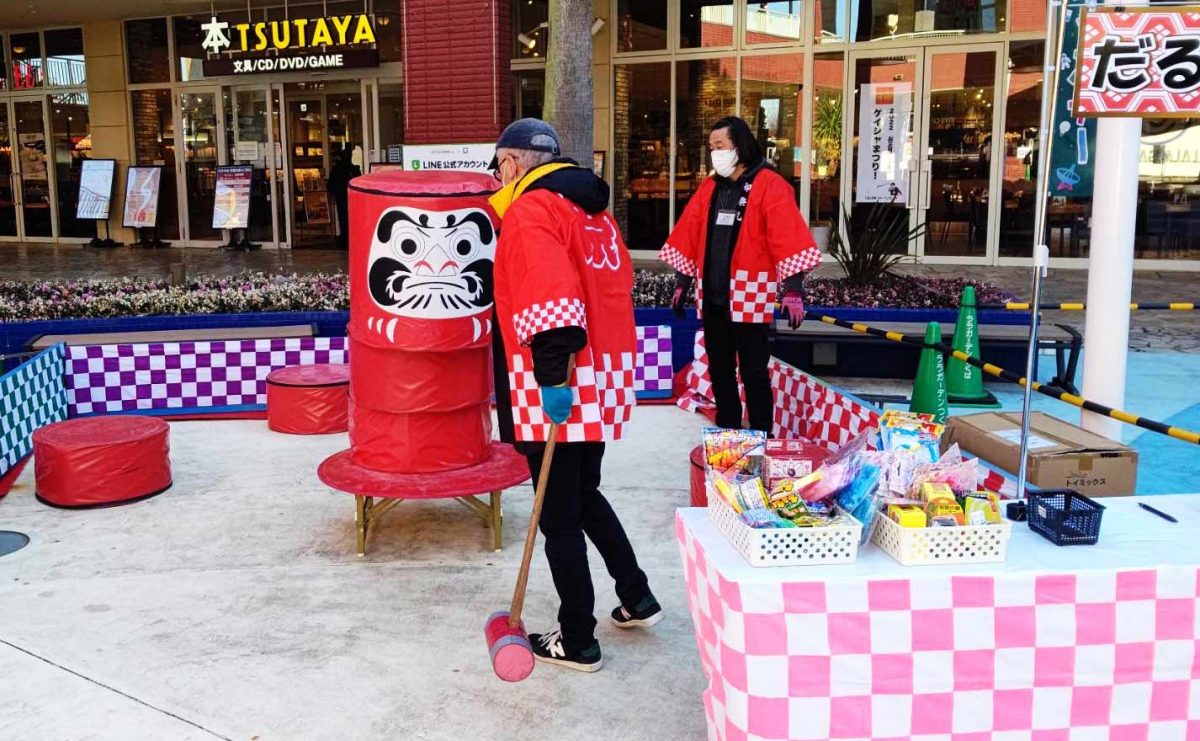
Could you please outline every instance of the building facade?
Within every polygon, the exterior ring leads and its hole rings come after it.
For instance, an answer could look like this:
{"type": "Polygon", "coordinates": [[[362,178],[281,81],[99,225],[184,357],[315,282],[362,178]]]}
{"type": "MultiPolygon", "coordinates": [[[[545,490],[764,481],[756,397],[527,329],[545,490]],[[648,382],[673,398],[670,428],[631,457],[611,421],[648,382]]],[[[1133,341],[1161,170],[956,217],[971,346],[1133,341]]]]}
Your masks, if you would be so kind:
{"type": "MultiPolygon", "coordinates": [[[[541,114],[549,0],[238,0],[196,3],[192,13],[169,15],[120,14],[121,5],[145,9],[138,0],[114,0],[107,17],[41,25],[26,16],[0,35],[0,250],[4,240],[82,240],[95,235],[96,223],[74,219],[82,158],[115,158],[119,170],[111,228],[120,233],[124,176],[129,166],[162,167],[157,233],[172,243],[216,246],[229,236],[211,227],[217,166],[252,166],[249,239],[267,246],[297,247],[333,245],[338,227],[329,205],[328,178],[343,149],[362,170],[401,163],[404,145],[489,142],[512,117],[541,114]],[[369,57],[366,66],[295,68],[279,62],[237,63],[332,52],[369,57]],[[228,25],[230,46],[214,46],[205,27],[215,19],[228,25]],[[351,36],[361,16],[370,20],[370,35],[351,36]],[[324,18],[330,38],[312,36],[324,18]]],[[[652,254],[707,172],[706,133],[715,119],[735,113],[750,122],[774,166],[793,184],[797,202],[822,240],[837,239],[872,216],[893,219],[913,231],[906,250],[916,259],[936,263],[1017,264],[1031,253],[1047,4],[1044,0],[594,0],[595,165],[613,187],[613,209],[632,249],[652,254]]],[[[1137,251],[1143,267],[1200,268],[1200,126],[1187,121],[1145,123],[1140,174],[1137,251]]],[[[1088,254],[1095,125],[1058,116],[1047,239],[1057,265],[1083,267],[1088,254]]]]}

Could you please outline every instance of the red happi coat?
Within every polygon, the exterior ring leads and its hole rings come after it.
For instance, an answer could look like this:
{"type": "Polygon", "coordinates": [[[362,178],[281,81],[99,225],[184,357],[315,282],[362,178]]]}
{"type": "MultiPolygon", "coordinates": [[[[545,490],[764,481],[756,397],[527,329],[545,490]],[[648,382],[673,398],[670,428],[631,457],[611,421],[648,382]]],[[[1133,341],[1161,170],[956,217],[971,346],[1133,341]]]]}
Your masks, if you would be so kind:
{"type": "Polygon", "coordinates": [[[522,194],[505,213],[495,259],[495,303],[506,356],[515,436],[518,442],[543,442],[549,434],[549,421],[542,412],[539,388],[534,376],[529,343],[535,334],[554,328],[576,326],[587,331],[588,345],[576,354],[576,367],[569,381],[575,395],[569,420],[559,428],[559,442],[595,442],[619,439],[635,402],[634,391],[636,336],[632,302],[633,272],[630,257],[610,213],[589,214],[566,198],[549,190],[535,190],[522,194]]]}
{"type": "MultiPolygon", "coordinates": [[[[733,322],[752,323],[769,323],[773,321],[779,283],[795,274],[815,268],[821,262],[821,253],[804,219],[797,209],[793,187],[774,170],[764,167],[753,180],[732,258],[729,293],[730,318],[733,322]]],[[[697,307],[702,307],[703,276],[711,200],[717,183],[709,176],[691,198],[659,254],[660,258],[681,273],[694,277],[697,307]]]]}

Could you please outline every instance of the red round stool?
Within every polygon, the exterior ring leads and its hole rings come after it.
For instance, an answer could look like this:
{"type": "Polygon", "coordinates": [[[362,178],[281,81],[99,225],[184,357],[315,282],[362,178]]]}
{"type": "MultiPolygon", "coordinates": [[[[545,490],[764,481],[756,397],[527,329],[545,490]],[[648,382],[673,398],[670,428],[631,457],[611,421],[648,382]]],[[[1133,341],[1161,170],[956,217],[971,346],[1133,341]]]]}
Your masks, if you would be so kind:
{"type": "Polygon", "coordinates": [[[347,432],[350,367],[344,364],[317,364],[289,367],[273,371],[266,377],[268,428],[276,432],[305,435],[347,432]]]}
{"type": "Polygon", "coordinates": [[[690,480],[690,502],[692,507],[707,507],[706,482],[706,464],[703,443],[692,449],[690,456],[691,471],[690,480]]]}
{"type": "Polygon", "coordinates": [[[69,420],[48,425],[35,431],[32,435],[37,498],[45,504],[65,508],[102,507],[144,499],[165,491],[172,483],[169,455],[169,425],[161,419],[145,416],[119,415],[69,420]]]}

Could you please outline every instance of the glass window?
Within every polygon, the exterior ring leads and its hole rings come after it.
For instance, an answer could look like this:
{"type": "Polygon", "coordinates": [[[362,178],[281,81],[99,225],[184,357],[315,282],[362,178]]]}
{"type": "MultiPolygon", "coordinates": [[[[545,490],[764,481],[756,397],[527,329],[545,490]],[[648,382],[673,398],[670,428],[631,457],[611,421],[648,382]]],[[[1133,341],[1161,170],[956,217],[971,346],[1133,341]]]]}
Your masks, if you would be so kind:
{"type": "Polygon", "coordinates": [[[25,235],[32,237],[53,237],[51,210],[53,203],[51,199],[48,170],[48,157],[43,106],[44,100],[40,99],[16,99],[12,106],[15,118],[16,145],[19,151],[21,196],[25,235]]]}
{"type": "Polygon", "coordinates": [[[735,84],[736,80],[737,59],[725,58],[676,62],[676,145],[675,218],[678,219],[691,196],[708,175],[711,168],[708,151],[708,137],[712,124],[722,117],[737,113],[735,84]]]}
{"type": "Polygon", "coordinates": [[[381,155],[387,162],[400,161],[400,148],[404,140],[403,101],[403,85],[399,82],[381,82],[379,86],[379,146],[381,155]]]}
{"type": "Polygon", "coordinates": [[[402,37],[399,10],[399,5],[395,3],[380,3],[375,12],[375,34],[381,62],[397,62],[402,60],[402,37]]]}
{"type": "Polygon", "coordinates": [[[679,48],[687,48],[729,47],[733,45],[734,0],[680,0],[680,25],[679,48]]]}
{"type": "Polygon", "coordinates": [[[49,30],[44,33],[47,61],[46,75],[49,86],[66,87],[82,86],[86,84],[86,73],[84,59],[83,34],[80,28],[49,30]]]}
{"type": "Polygon", "coordinates": [[[37,88],[43,86],[43,73],[40,37],[38,33],[12,34],[10,38],[10,48],[12,55],[13,89],[17,90],[37,88]]]}
{"type": "Polygon", "coordinates": [[[803,80],[804,54],[787,54],[766,56],[747,56],[742,59],[742,115],[756,135],[760,146],[771,165],[795,187],[798,196],[802,173],[801,131],[803,102],[803,80]]]}
{"type": "Polygon", "coordinates": [[[801,35],[803,16],[802,12],[803,6],[801,0],[794,0],[785,2],[748,2],[746,6],[746,44],[778,43],[798,40],[801,35]]]}
{"type": "Polygon", "coordinates": [[[1048,3],[1044,0],[1009,0],[1011,6],[1008,20],[1009,30],[1013,32],[1045,32],[1047,17],[1047,9],[1048,3]]]}
{"type": "Polygon", "coordinates": [[[893,0],[850,0],[850,26],[853,40],[860,41],[894,38],[919,39],[923,37],[941,38],[966,34],[993,33],[1003,30],[1006,0],[922,0],[916,3],[893,0]]]}
{"type": "Polygon", "coordinates": [[[175,51],[179,66],[177,79],[182,82],[204,79],[202,65],[207,54],[201,44],[205,33],[200,29],[201,24],[209,21],[210,16],[176,16],[173,20],[175,43],[175,51]]]}
{"type": "Polygon", "coordinates": [[[164,18],[125,21],[125,31],[130,84],[170,82],[170,67],[167,22],[164,18]]]}
{"type": "Polygon", "coordinates": [[[0,92],[7,90],[7,69],[5,47],[5,38],[3,34],[0,34],[0,92]]]}
{"type": "Polygon", "coordinates": [[[548,39],[548,10],[549,0],[512,0],[513,26],[513,40],[512,59],[526,59],[544,57],[548,39]]]}
{"type": "Polygon", "coordinates": [[[1031,255],[1034,238],[1037,153],[1043,84],[1044,43],[1040,41],[1011,42],[1007,68],[1007,104],[1004,127],[1004,161],[1002,173],[1002,201],[999,219],[999,255],[1009,257],[1027,257],[1031,255]]]}
{"type": "Polygon", "coordinates": [[[1139,198],[1135,242],[1135,256],[1156,259],[1200,259],[1200,124],[1193,119],[1143,120],[1139,164],[1139,198]]]}
{"type": "Polygon", "coordinates": [[[156,228],[160,238],[175,240],[180,238],[176,188],[176,134],[173,121],[171,91],[165,89],[137,90],[131,92],[134,139],[134,165],[162,166],[156,228]]]}
{"type": "MultiPolygon", "coordinates": [[[[91,155],[91,139],[89,131],[88,98],[86,93],[68,93],[51,96],[53,159],[56,174],[60,236],[67,238],[90,238],[96,236],[96,222],[92,220],[78,220],[76,215],[79,196],[82,161],[91,155]]],[[[47,31],[47,47],[50,48],[50,35],[47,31]]]]}
{"type": "Polygon", "coordinates": [[[224,96],[226,136],[227,163],[233,165],[249,165],[253,167],[250,188],[250,203],[247,236],[252,242],[273,242],[273,223],[274,211],[271,199],[271,182],[268,175],[267,156],[270,145],[268,131],[267,90],[261,87],[250,89],[235,90],[224,96]]]}
{"type": "Polygon", "coordinates": [[[10,136],[10,121],[8,108],[7,104],[0,104],[0,236],[9,237],[17,237],[17,218],[16,199],[13,186],[14,161],[13,156],[12,140],[10,136]]]}
{"type": "Polygon", "coordinates": [[[669,224],[670,106],[670,62],[648,64],[623,64],[614,66],[614,162],[615,190],[613,201],[613,212],[630,249],[658,250],[665,240],[669,224]]]}
{"type": "Polygon", "coordinates": [[[662,50],[667,48],[667,0],[618,0],[617,5],[618,26],[617,31],[617,52],[628,52],[662,50]]]}
{"type": "Polygon", "coordinates": [[[198,93],[180,92],[179,100],[183,133],[182,138],[190,238],[194,240],[216,240],[222,237],[221,231],[212,227],[215,194],[216,168],[219,162],[217,147],[218,134],[216,104],[213,93],[204,92],[198,93]]]}
{"type": "Polygon", "coordinates": [[[527,117],[541,118],[543,110],[545,71],[540,69],[516,71],[512,74],[514,87],[512,119],[527,117]]]}
{"type": "Polygon", "coordinates": [[[815,0],[814,39],[817,43],[844,43],[848,37],[848,29],[847,6],[845,0],[815,0]]]}
{"type": "Polygon", "coordinates": [[[838,219],[842,153],[842,140],[844,107],[843,88],[845,65],[842,54],[819,54],[814,57],[813,87],[812,155],[810,169],[810,193],[809,216],[811,225],[829,227],[838,219]]]}

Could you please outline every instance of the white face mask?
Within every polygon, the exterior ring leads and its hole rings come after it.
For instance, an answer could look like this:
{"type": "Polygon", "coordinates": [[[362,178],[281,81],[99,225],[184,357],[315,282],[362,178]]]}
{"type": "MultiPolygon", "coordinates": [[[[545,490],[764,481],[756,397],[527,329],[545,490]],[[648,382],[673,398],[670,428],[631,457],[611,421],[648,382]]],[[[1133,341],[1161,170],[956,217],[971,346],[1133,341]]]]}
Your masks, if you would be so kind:
{"type": "Polygon", "coordinates": [[[723,177],[730,177],[734,170],[738,162],[738,154],[735,148],[727,150],[712,150],[710,153],[712,161],[713,167],[717,174],[723,177]]]}

